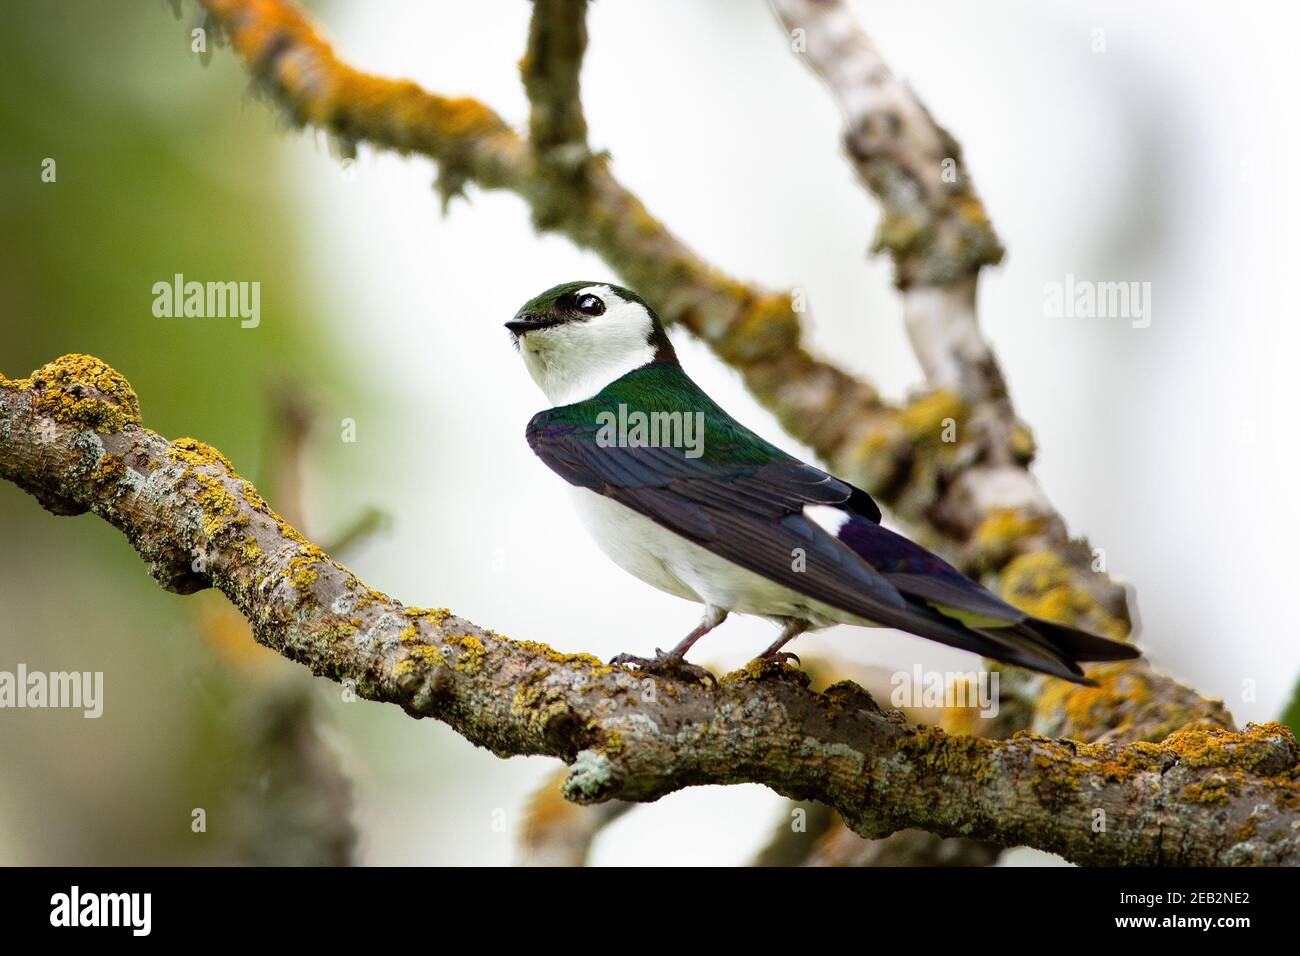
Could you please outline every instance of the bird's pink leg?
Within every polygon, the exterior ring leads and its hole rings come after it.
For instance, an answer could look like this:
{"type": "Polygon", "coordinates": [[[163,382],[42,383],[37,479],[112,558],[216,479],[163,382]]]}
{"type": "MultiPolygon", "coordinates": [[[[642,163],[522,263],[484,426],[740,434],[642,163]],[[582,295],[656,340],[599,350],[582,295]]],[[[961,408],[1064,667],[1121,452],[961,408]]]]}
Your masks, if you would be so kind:
{"type": "Polygon", "coordinates": [[[635,664],[639,670],[666,676],[681,676],[701,682],[706,678],[717,683],[712,674],[704,668],[685,662],[685,655],[696,642],[723,622],[729,613],[726,609],[706,605],[705,612],[699,624],[684,638],[667,653],[656,647],[656,656],[652,658],[637,657],[629,654],[620,654],[611,659],[610,664],[635,664]]]}
{"type": "Polygon", "coordinates": [[[787,618],[779,637],[758,656],[758,660],[786,661],[791,660],[797,663],[801,663],[795,654],[780,650],[784,645],[809,629],[809,622],[793,618],[787,618]]]}

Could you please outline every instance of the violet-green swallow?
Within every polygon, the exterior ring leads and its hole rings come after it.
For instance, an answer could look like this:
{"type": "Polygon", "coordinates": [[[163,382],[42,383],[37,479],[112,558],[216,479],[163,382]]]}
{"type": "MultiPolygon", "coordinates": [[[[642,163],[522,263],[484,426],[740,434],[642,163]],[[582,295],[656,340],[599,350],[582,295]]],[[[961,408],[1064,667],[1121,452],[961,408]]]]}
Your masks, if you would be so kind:
{"type": "Polygon", "coordinates": [[[599,546],[618,565],[652,586],[705,606],[701,622],[672,650],[649,659],[620,655],[613,660],[654,672],[702,677],[707,673],[683,660],[691,646],[733,612],[762,616],[781,626],[779,636],[759,657],[784,660],[783,646],[801,633],[838,624],[892,627],[1004,662],[1088,684],[1077,662],[1130,659],[1139,655],[1134,647],[1029,615],[1013,607],[926,549],[880,525],[881,511],[867,493],[780,450],[733,419],[685,374],[656,312],[636,293],[609,283],[573,282],[557,286],[527,302],[507,325],[531,375],[553,407],[534,416],[527,426],[527,441],[543,463],[573,486],[580,514],[599,546]]]}

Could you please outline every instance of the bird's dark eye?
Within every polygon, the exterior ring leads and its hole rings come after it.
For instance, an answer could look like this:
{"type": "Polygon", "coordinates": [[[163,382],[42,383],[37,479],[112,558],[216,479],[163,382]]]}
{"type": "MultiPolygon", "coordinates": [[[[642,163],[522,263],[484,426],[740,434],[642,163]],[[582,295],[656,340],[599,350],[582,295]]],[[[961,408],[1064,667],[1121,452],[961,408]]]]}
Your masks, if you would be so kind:
{"type": "Polygon", "coordinates": [[[603,301],[595,295],[586,294],[579,297],[576,304],[578,310],[588,316],[600,316],[605,310],[605,305],[603,301]]]}

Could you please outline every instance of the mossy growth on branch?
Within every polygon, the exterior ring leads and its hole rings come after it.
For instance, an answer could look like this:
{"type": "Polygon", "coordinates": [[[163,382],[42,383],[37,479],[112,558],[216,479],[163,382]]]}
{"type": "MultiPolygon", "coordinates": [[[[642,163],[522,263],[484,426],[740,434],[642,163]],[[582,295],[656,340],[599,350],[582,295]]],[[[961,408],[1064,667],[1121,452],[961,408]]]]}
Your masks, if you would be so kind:
{"type": "Polygon", "coordinates": [[[101,360],[92,356],[74,353],[62,356],[36,370],[29,379],[6,381],[7,385],[35,392],[37,414],[60,423],[107,433],[115,433],[142,422],[138,398],[125,377],[101,360]]]}
{"type": "Polygon", "coordinates": [[[998,568],[1006,564],[1028,542],[1044,534],[1047,530],[1047,518],[1016,508],[997,508],[989,512],[972,533],[969,549],[971,565],[981,570],[998,568]]]}
{"type": "Polygon", "coordinates": [[[959,429],[968,419],[970,410],[955,392],[944,388],[920,395],[899,411],[898,420],[907,435],[917,444],[956,445],[960,439],[959,429]]]}
{"type": "Polygon", "coordinates": [[[1073,625],[1116,640],[1123,640],[1128,634],[1128,624],[1107,611],[1101,604],[1077,579],[1079,570],[1065,561],[1058,553],[1048,550],[1039,550],[1018,556],[1010,561],[1002,571],[1000,591],[1004,599],[1030,614],[1047,620],[1073,625]]]}

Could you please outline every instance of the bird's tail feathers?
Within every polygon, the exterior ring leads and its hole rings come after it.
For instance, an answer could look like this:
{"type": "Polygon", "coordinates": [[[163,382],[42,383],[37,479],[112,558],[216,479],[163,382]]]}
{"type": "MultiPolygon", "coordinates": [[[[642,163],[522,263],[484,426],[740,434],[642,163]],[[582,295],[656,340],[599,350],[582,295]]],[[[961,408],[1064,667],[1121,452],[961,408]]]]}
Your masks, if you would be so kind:
{"type": "Polygon", "coordinates": [[[1004,627],[970,627],[924,604],[909,602],[909,609],[901,614],[899,620],[891,620],[880,614],[879,623],[900,628],[958,649],[970,651],[995,660],[1049,674],[1076,683],[1093,685],[1069,653],[1031,631],[1024,633],[1015,624],[1004,627]]]}
{"type": "Polygon", "coordinates": [[[991,640],[1017,649],[1016,661],[991,652],[988,656],[1010,663],[1023,663],[1026,656],[1031,661],[1025,666],[1083,684],[1096,685],[1083,675],[1079,662],[1131,660],[1141,655],[1133,645],[1111,640],[1055,622],[1030,617],[1023,621],[1006,627],[976,627],[979,633],[991,640]]]}
{"type": "Polygon", "coordinates": [[[1134,659],[1140,656],[1140,652],[1134,645],[1105,638],[1070,626],[1039,618],[1031,617],[1019,625],[1020,630],[1051,644],[1078,661],[1114,661],[1134,659]]]}

